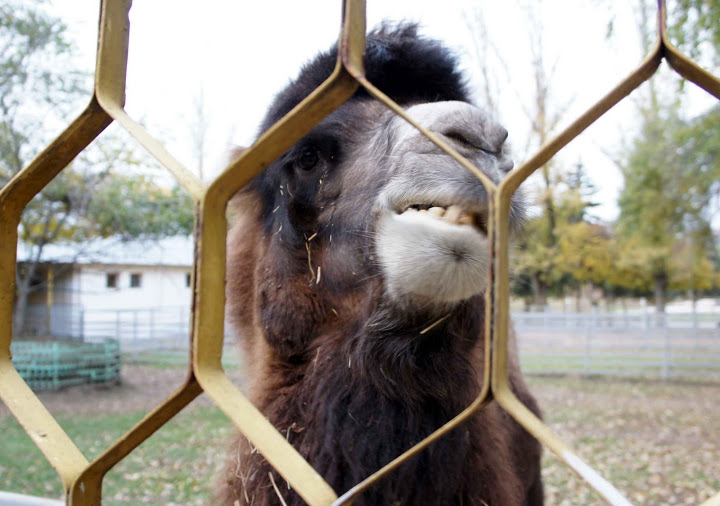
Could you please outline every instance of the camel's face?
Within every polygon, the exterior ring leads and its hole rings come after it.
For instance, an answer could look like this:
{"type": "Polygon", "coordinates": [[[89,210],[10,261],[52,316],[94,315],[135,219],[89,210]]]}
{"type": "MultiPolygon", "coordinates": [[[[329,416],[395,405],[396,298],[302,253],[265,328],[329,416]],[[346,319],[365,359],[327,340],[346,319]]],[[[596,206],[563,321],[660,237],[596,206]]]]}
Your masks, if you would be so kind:
{"type": "MultiPolygon", "coordinates": [[[[442,306],[466,299],[485,290],[489,257],[487,238],[487,193],[479,180],[406,122],[375,102],[364,100],[347,103],[324,121],[267,171],[263,179],[264,194],[273,196],[265,211],[273,259],[282,251],[295,250],[292,256],[303,258],[310,252],[307,274],[316,277],[319,270],[325,288],[347,291],[347,287],[382,280],[385,295],[399,303],[418,301],[424,306],[442,306]]],[[[513,165],[502,150],[507,132],[479,109],[467,103],[451,101],[421,104],[406,108],[409,115],[453,147],[497,183],[513,165]]],[[[514,201],[510,218],[514,221],[522,214],[519,203],[514,201]]]]}
{"type": "MultiPolygon", "coordinates": [[[[476,177],[449,157],[418,131],[402,119],[396,117],[391,124],[396,134],[388,154],[391,161],[390,178],[374,202],[377,221],[375,241],[387,291],[394,299],[419,298],[422,303],[434,302],[450,303],[466,299],[484,290],[489,260],[487,237],[487,192],[476,177]]],[[[407,111],[410,116],[450,145],[497,183],[513,167],[502,150],[508,131],[489,119],[481,110],[463,102],[442,102],[412,106],[407,111]]]]}

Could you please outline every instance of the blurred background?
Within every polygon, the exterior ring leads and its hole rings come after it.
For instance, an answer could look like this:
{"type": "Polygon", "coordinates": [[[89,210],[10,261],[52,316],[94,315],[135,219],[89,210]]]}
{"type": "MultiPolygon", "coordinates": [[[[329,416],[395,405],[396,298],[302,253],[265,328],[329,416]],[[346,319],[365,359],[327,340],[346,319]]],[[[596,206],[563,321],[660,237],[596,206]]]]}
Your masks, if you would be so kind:
{"type": "MultiPolygon", "coordinates": [[[[664,62],[656,75],[590,127],[522,185],[530,207],[526,230],[516,238],[512,254],[512,309],[524,370],[529,373],[550,425],[635,502],[646,504],[694,504],[720,489],[720,410],[713,399],[720,398],[720,275],[718,201],[720,166],[720,103],[709,94],[676,76],[664,62]]],[[[87,424],[104,428],[104,439],[88,438],[83,449],[93,456],[182,382],[188,351],[193,243],[193,203],[162,167],[113,124],[26,208],[19,230],[13,353],[16,366],[70,432],[80,436],[87,424]]],[[[314,54],[331,46],[339,34],[340,2],[253,2],[136,0],[132,8],[126,109],[186,167],[208,182],[224,169],[233,146],[250,146],[270,101],[314,54]]],[[[657,5],[649,0],[619,3],[605,0],[476,2],[456,0],[441,1],[368,1],[368,29],[383,21],[416,20],[424,35],[444,41],[458,57],[477,102],[507,127],[516,165],[527,159],[637,67],[655,42],[657,5]]],[[[0,186],[25,166],[82,111],[91,96],[99,12],[99,0],[1,0],[0,5],[0,186]]],[[[210,404],[200,401],[188,420],[207,431],[182,432],[189,422],[166,426],[108,476],[108,503],[156,502],[186,504],[207,502],[213,473],[231,428],[210,404]],[[143,481],[129,491],[127,481],[143,481]]],[[[716,0],[668,1],[670,35],[679,49],[716,75],[720,74],[720,2],[716,0]]],[[[59,480],[0,403],[0,423],[11,451],[0,452],[0,489],[50,496],[60,493],[59,480]]],[[[584,484],[549,456],[544,470],[549,504],[590,504],[598,501],[584,484]]],[[[242,386],[242,361],[231,348],[224,355],[226,366],[242,386]]]]}

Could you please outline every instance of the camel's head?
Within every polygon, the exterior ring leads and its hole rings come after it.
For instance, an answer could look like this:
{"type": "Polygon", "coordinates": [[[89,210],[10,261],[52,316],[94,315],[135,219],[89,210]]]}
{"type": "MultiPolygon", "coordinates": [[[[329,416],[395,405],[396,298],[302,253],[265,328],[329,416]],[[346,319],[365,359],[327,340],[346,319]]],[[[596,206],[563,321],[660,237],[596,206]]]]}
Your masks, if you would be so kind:
{"type": "MultiPolygon", "coordinates": [[[[262,315],[258,323],[272,334],[280,314],[302,305],[301,315],[290,326],[292,331],[302,333],[333,315],[337,298],[361,292],[398,307],[436,308],[440,312],[485,290],[489,260],[487,239],[488,195],[480,181],[409,124],[360,90],[255,179],[239,199],[241,214],[253,215],[262,237],[250,240],[263,246],[254,249],[255,297],[262,315]]],[[[454,58],[439,43],[418,37],[414,26],[402,26],[369,34],[365,62],[368,79],[406,109],[410,116],[455,149],[497,183],[513,167],[504,149],[507,131],[470,102],[454,58]]],[[[265,129],[294,106],[331,73],[336,53],[331,50],[312,61],[276,100],[264,124],[265,129]]],[[[231,272],[229,296],[232,302],[252,287],[232,286],[232,278],[243,274],[231,272]]],[[[511,220],[516,223],[522,213],[518,200],[512,201],[511,220]]],[[[230,258],[248,256],[231,245],[230,258]]],[[[249,260],[235,262],[246,267],[249,260]]]]}

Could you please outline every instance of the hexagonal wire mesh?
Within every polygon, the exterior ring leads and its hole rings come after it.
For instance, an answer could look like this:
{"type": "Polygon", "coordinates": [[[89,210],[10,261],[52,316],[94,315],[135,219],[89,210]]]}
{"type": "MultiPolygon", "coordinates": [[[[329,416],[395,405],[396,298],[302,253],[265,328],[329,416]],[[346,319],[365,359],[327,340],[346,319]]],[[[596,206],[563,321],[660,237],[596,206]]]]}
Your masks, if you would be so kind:
{"type": "MultiPolygon", "coordinates": [[[[554,452],[610,504],[630,504],[618,491],[581,460],[515,397],[509,387],[507,372],[507,341],[509,308],[508,259],[508,221],[510,197],[526,178],[624,97],[653,75],[664,57],[675,71],[720,99],[720,81],[677,51],[668,40],[663,0],[658,1],[658,41],[643,63],[614,89],[497,185],[460,155],[406,115],[402,109],[364,78],[363,55],[365,43],[365,6],[363,0],[345,0],[337,64],[332,76],[266,133],[206,187],[124,112],[125,78],[129,32],[128,14],[132,0],[102,0],[99,41],[94,94],[85,111],[25,169],[0,190],[0,244],[0,341],[0,396],[58,473],[65,489],[68,505],[100,504],[103,475],[204,390],[308,504],[346,504],[377,480],[470,417],[492,399],[496,401],[545,446],[554,452]],[[429,139],[480,179],[489,193],[489,235],[492,263],[487,293],[485,381],[477,399],[450,422],[338,498],[336,493],[231,383],[221,367],[224,306],[226,219],[224,210],[231,196],[361,87],[423,133],[429,139]],[[119,123],[172,174],[194,199],[196,210],[196,249],[193,282],[193,329],[191,334],[192,358],[185,383],[90,464],[12,367],[10,352],[18,228],[23,209],[70,161],[93,141],[113,120],[119,123]]],[[[703,505],[720,505],[720,492],[703,505]]]]}

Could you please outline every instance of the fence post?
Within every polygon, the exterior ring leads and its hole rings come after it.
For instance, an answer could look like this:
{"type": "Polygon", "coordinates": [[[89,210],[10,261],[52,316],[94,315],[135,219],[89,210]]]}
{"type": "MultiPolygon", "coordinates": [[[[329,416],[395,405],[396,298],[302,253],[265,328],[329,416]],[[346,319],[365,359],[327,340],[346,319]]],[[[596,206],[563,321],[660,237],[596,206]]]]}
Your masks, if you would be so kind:
{"type": "Polygon", "coordinates": [[[585,332],[585,349],[583,365],[584,371],[584,376],[587,377],[590,375],[591,369],[591,338],[592,326],[593,322],[589,319],[586,319],[585,332]]]}
{"type": "Polygon", "coordinates": [[[664,325],[662,330],[663,340],[663,379],[668,380],[670,376],[670,366],[671,368],[670,359],[669,336],[667,325],[664,325]]]}
{"type": "Polygon", "coordinates": [[[56,341],[52,346],[53,362],[53,373],[52,378],[53,390],[57,390],[60,388],[59,373],[60,366],[59,345],[56,341]]]}
{"type": "Polygon", "coordinates": [[[81,341],[85,343],[85,311],[83,307],[81,307],[79,311],[79,336],[81,341]]]}
{"type": "Polygon", "coordinates": [[[133,314],[133,341],[137,341],[138,337],[138,311],[134,309],[133,314]]]}
{"type": "Polygon", "coordinates": [[[150,311],[149,320],[149,337],[151,340],[154,339],[154,335],[155,335],[154,331],[155,315],[155,309],[151,308],[150,311]]]}

